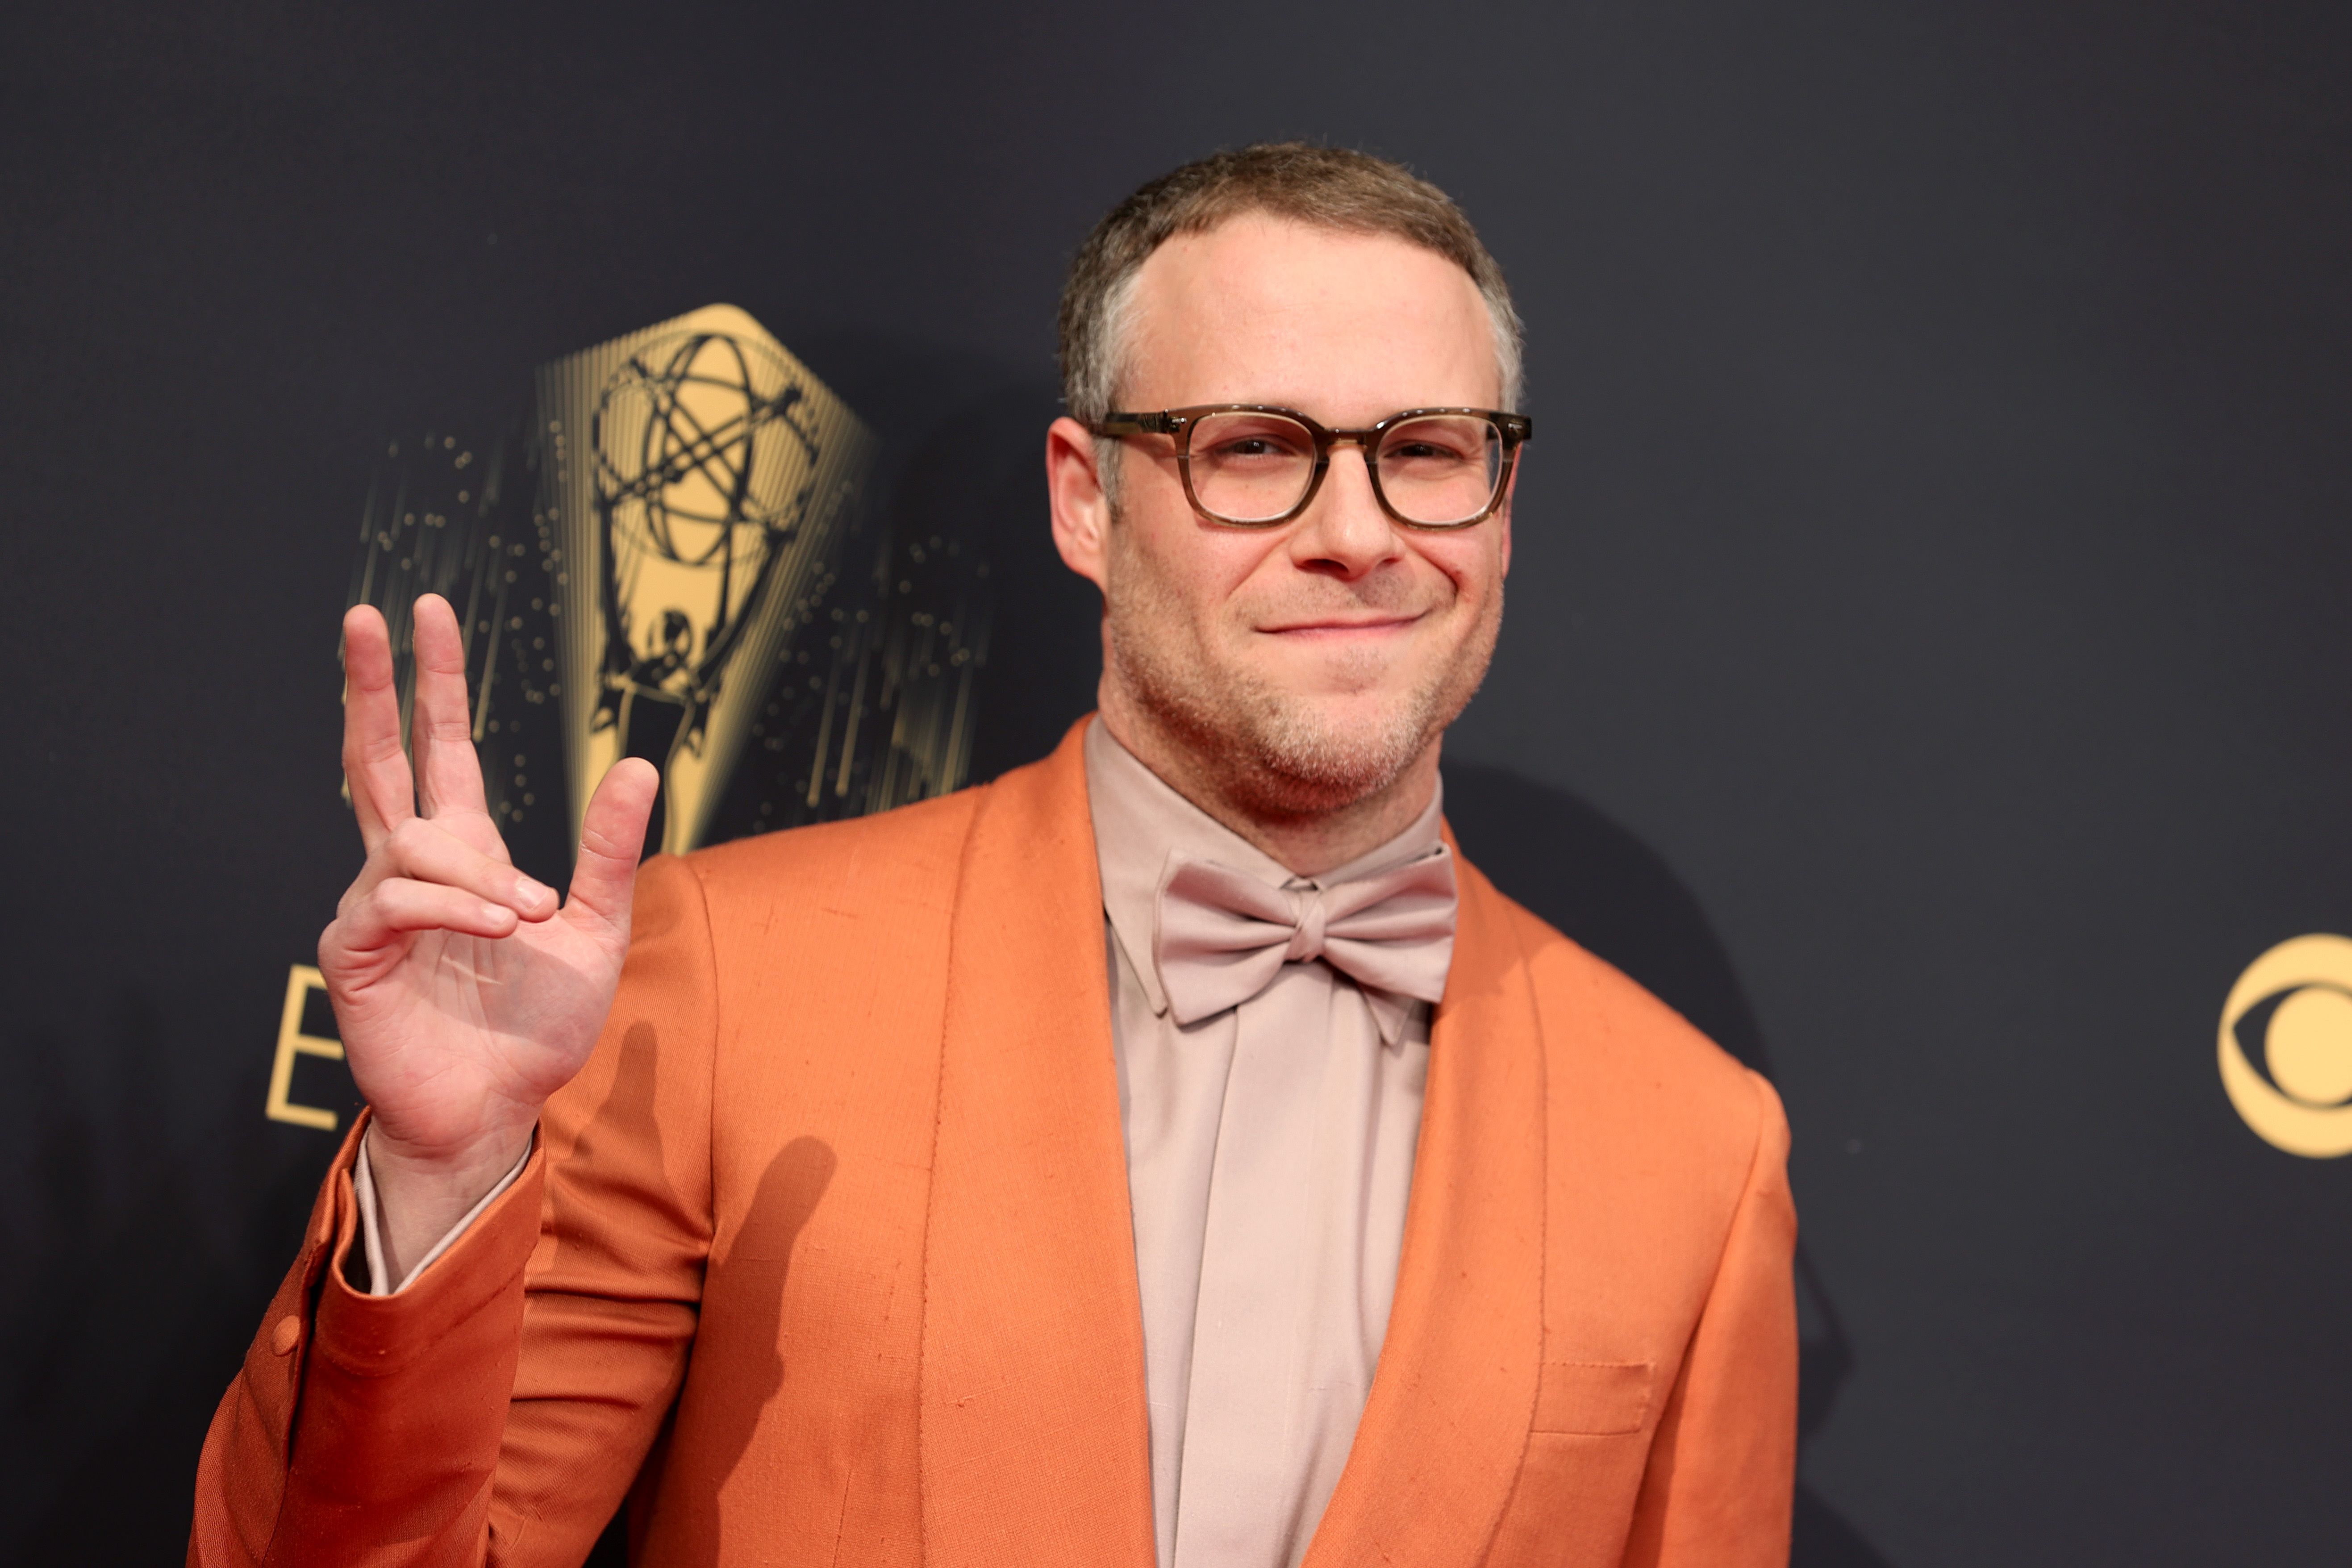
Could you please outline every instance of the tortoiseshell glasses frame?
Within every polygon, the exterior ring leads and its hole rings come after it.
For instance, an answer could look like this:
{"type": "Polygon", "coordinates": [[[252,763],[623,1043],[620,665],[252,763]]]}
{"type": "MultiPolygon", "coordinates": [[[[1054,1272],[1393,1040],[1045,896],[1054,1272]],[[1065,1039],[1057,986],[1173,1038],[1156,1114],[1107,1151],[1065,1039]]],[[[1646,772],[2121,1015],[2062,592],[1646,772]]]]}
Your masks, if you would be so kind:
{"type": "MultiPolygon", "coordinates": [[[[1088,428],[1103,437],[1170,436],[1188,502],[1202,520],[1231,527],[1274,528],[1296,519],[1311,504],[1328,469],[1332,447],[1352,443],[1363,453],[1376,500],[1395,522],[1420,530],[1447,530],[1471,527],[1493,515],[1507,492],[1519,447],[1532,437],[1532,420],[1522,415],[1471,407],[1424,407],[1401,411],[1367,428],[1329,428],[1297,410],[1265,405],[1220,404],[1149,412],[1115,412],[1088,428]],[[1204,429],[1232,432],[1234,445],[1267,447],[1291,438],[1280,422],[1295,425],[1312,446],[1312,468],[1292,479],[1307,454],[1297,449],[1244,453],[1237,463],[1256,468],[1252,481],[1277,495],[1295,481],[1299,487],[1296,499],[1264,516],[1236,516],[1204,499],[1193,470],[1195,434],[1204,429]],[[1467,453],[1441,451],[1450,469],[1451,507],[1464,515],[1431,519],[1412,515],[1412,504],[1400,506],[1381,475],[1384,465],[1416,461],[1404,448],[1416,446],[1444,447],[1444,441],[1391,441],[1391,437],[1411,437],[1416,422],[1430,422],[1422,435],[1448,437],[1457,447],[1474,437],[1482,445],[1486,492],[1473,504],[1476,476],[1465,470],[1467,453]],[[1486,426],[1483,436],[1476,435],[1474,421],[1486,426]]],[[[1424,504],[1438,504],[1441,486],[1419,484],[1424,504]]],[[[1418,475],[1399,488],[1414,492],[1418,475]]],[[[1218,477],[1221,492],[1236,487],[1218,477]]]]}

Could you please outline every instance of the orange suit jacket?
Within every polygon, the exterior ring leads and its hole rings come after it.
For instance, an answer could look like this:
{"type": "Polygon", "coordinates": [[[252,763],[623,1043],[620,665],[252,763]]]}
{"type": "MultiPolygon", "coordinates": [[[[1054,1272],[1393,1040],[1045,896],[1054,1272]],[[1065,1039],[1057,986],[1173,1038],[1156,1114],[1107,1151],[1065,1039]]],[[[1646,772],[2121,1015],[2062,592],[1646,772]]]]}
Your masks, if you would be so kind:
{"type": "MultiPolygon", "coordinates": [[[[873,818],[750,839],[643,868],[632,951],[605,1036],[580,1078],[550,1103],[523,1175],[404,1293],[372,1299],[344,1283],[357,1215],[344,1145],[294,1264],[214,1421],[199,1464],[192,1564],[577,1564],[626,1496],[636,1563],[1152,1568],[1143,1347],[1111,1038],[1105,930],[1077,731],[1050,758],[985,786],[873,818]]],[[[1307,1565],[1758,1564],[1785,1563],[1794,1454],[1795,1336],[1785,1125],[1774,1092],[1635,985],[1462,868],[1455,958],[1433,1021],[1425,1105],[1392,1317],[1352,1452],[1307,1557],[1307,1565]]]]}

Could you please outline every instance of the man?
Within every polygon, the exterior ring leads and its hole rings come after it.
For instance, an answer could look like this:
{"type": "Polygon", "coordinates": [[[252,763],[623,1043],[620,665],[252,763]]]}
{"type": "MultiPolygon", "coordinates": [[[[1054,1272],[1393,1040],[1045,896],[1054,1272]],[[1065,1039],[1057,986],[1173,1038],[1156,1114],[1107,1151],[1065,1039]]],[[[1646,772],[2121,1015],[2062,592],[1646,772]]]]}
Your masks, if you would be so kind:
{"type": "Polygon", "coordinates": [[[1510,903],[1450,852],[1438,815],[1440,736],[1480,683],[1498,629],[1519,446],[1517,323],[1498,270],[1447,197],[1393,165],[1335,150],[1268,145],[1204,160],[1143,188],[1102,223],[1074,266],[1060,328],[1069,414],[1047,432],[1054,538],[1106,601],[1100,710],[1044,763],[909,810],[635,866],[655,780],[642,763],[616,766],[590,804],[569,903],[512,870],[481,807],[455,620],[436,600],[419,605],[413,787],[381,620],[352,613],[345,763],[369,857],[320,945],[351,1065],[373,1108],[332,1172],[297,1261],[205,1445],[191,1562],[576,1563],[625,1495],[638,1561],[982,1564],[1759,1563],[1785,1559],[1793,1448],[1794,1340],[1785,1128],[1773,1093],[1629,982],[1510,903]]]}

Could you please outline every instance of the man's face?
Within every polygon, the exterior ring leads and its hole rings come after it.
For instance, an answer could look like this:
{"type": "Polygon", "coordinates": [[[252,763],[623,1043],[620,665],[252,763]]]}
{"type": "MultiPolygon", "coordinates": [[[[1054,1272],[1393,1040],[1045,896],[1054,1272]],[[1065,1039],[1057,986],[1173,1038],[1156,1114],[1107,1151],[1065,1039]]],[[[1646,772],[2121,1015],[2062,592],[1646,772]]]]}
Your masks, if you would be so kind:
{"type": "MultiPolygon", "coordinates": [[[[1326,479],[1303,515],[1275,529],[1242,529],[1203,521],[1186,501],[1171,439],[1153,436],[1122,442],[1115,510],[1092,553],[1064,542],[1064,555],[1106,593],[1106,711],[1129,704],[1240,802],[1276,814],[1328,811],[1381,790],[1429,748],[1477,689],[1494,648],[1509,554],[1509,507],[1467,529],[1432,531],[1393,522],[1378,506],[1360,447],[1336,447],[1326,479]]],[[[1128,320],[1121,406],[1144,411],[1212,403],[1261,403],[1296,409],[1331,427],[1362,428],[1412,406],[1499,407],[1499,379],[1491,320],[1471,279],[1446,258],[1391,237],[1343,234],[1252,214],[1164,245],[1140,268],[1128,320]]]]}

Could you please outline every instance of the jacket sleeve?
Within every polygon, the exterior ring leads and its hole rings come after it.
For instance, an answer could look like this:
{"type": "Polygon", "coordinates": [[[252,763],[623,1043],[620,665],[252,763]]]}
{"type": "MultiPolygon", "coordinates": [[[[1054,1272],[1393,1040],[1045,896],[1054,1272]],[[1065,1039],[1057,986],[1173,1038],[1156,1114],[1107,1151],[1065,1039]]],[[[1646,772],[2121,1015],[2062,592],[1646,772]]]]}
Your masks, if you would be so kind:
{"type": "Polygon", "coordinates": [[[640,872],[630,953],[603,1037],[583,1072],[544,1108],[538,1147],[520,1176],[445,1253],[396,1296],[370,1297],[345,1280],[358,1221],[350,1170],[364,1120],[337,1155],[291,1268],[213,1422],[200,1459],[188,1562],[205,1568],[578,1563],[617,1509],[676,1396],[695,1329],[711,1226],[709,1136],[716,1004],[708,919],[698,879],[683,862],[662,858],[640,872]]]}
{"type": "Polygon", "coordinates": [[[1748,1176],[1715,1278],[1655,1436],[1623,1560],[1629,1568],[1779,1568],[1788,1563],[1796,1455],[1797,1332],[1792,1271],[1796,1221],[1786,1174],[1789,1132],[1780,1100],[1764,1079],[1749,1075],[1759,1100],[1759,1129],[1748,1176]]]}

